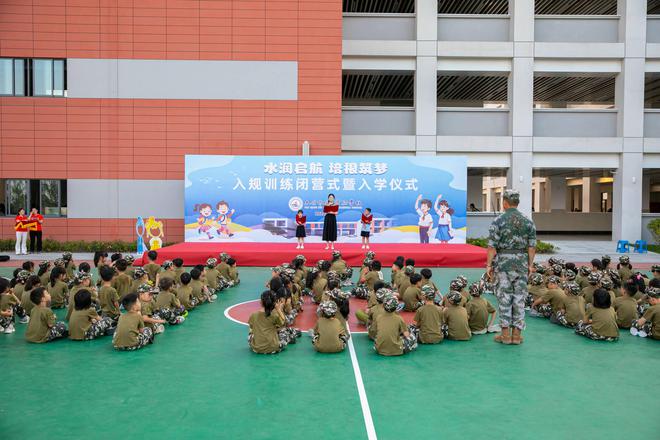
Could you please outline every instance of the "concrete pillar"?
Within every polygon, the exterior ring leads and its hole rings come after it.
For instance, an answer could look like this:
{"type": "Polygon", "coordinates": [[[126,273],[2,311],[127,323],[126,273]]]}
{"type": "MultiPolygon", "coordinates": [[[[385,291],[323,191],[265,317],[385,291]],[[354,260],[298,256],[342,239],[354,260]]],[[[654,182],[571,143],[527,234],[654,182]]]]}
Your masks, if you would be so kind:
{"type": "Polygon", "coordinates": [[[584,177],[582,180],[582,212],[591,212],[591,203],[590,203],[592,195],[591,194],[591,177],[584,177]]]}
{"type": "Polygon", "coordinates": [[[512,156],[511,166],[507,175],[507,186],[520,192],[520,203],[518,209],[527,216],[531,217],[532,195],[532,151],[520,152],[513,151],[512,156]]]}
{"type": "Polygon", "coordinates": [[[651,182],[651,176],[647,174],[643,175],[642,182],[642,212],[650,212],[650,204],[651,182]]]}
{"type": "Polygon", "coordinates": [[[482,184],[483,180],[483,176],[468,176],[467,181],[467,204],[468,208],[471,203],[473,203],[479,211],[483,211],[482,202],[483,186],[482,184]]]}
{"type": "Polygon", "coordinates": [[[416,0],[416,49],[417,53],[416,64],[415,91],[416,133],[416,155],[436,155],[437,115],[437,0],[416,0]]]}
{"type": "Polygon", "coordinates": [[[643,184],[642,177],[642,171],[643,153],[622,153],[620,159],[619,167],[614,177],[612,208],[613,209],[612,222],[612,236],[613,240],[617,240],[624,239],[633,242],[641,238],[641,234],[642,188],[643,184]]]}
{"type": "Polygon", "coordinates": [[[620,156],[618,169],[614,178],[612,208],[612,236],[614,240],[623,239],[633,241],[641,238],[641,230],[643,158],[644,84],[646,39],[646,2],[635,0],[618,0],[618,12],[621,17],[619,24],[620,41],[625,44],[625,56],[622,62],[622,70],[617,77],[615,94],[616,106],[618,110],[618,135],[623,138],[623,152],[620,156]]]}
{"type": "Polygon", "coordinates": [[[566,178],[559,176],[557,177],[552,177],[550,180],[550,211],[566,211],[567,201],[566,195],[567,191],[566,178]]]}

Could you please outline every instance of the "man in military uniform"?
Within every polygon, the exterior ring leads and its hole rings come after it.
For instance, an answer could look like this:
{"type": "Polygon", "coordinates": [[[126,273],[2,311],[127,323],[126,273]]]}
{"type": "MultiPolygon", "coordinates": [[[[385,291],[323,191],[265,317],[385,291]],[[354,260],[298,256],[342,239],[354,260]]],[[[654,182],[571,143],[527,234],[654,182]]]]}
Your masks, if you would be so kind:
{"type": "Polygon", "coordinates": [[[519,192],[512,190],[505,190],[503,198],[504,213],[494,220],[489,229],[489,234],[487,264],[487,274],[495,286],[495,294],[498,300],[501,334],[495,337],[496,342],[519,345],[522,341],[521,332],[525,327],[525,301],[528,295],[528,275],[532,272],[536,248],[536,229],[534,223],[520,212],[517,208],[520,198],[519,192]]]}

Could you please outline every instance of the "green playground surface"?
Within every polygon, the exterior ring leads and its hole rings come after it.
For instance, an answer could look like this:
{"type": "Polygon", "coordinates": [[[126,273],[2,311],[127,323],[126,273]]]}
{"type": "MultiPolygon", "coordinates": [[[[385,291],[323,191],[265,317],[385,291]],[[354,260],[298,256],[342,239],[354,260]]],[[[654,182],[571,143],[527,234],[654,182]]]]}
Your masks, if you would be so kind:
{"type": "MultiPolygon", "coordinates": [[[[307,335],[278,355],[255,355],[247,347],[247,328],[224,317],[226,307],[259,297],[270,270],[263,268],[240,268],[242,284],[221,294],[217,302],[195,309],[183,325],[169,328],[150,346],[137,352],[115,352],[108,337],[88,342],[58,341],[37,346],[24,341],[25,325],[17,324],[16,334],[0,334],[2,358],[2,385],[0,389],[0,439],[24,439],[124,438],[159,439],[209,438],[226,439],[366,439],[367,431],[350,351],[331,355],[315,353],[307,335]]],[[[366,334],[353,334],[353,343],[376,436],[380,439],[572,439],[658,438],[660,420],[652,409],[658,407],[660,384],[660,343],[652,340],[636,338],[623,331],[618,343],[593,342],[543,319],[529,318],[523,346],[505,346],[492,342],[492,335],[475,336],[470,342],[446,341],[436,346],[422,346],[408,356],[385,358],[376,354],[366,334]]],[[[475,282],[480,270],[434,269],[434,280],[443,291],[451,278],[462,272],[475,282]]],[[[0,275],[8,276],[12,269],[2,268],[0,275]]]]}

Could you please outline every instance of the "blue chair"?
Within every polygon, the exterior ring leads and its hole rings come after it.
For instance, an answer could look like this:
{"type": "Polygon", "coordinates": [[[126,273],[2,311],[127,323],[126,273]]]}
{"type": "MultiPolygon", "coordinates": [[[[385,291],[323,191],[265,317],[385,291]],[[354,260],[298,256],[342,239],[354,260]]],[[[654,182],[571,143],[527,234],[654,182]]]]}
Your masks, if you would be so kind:
{"type": "Polygon", "coordinates": [[[618,253],[628,253],[630,244],[627,240],[619,240],[617,244],[616,251],[618,253]]]}
{"type": "Polygon", "coordinates": [[[643,240],[637,240],[634,246],[636,254],[637,253],[648,253],[647,242],[643,240]]]}

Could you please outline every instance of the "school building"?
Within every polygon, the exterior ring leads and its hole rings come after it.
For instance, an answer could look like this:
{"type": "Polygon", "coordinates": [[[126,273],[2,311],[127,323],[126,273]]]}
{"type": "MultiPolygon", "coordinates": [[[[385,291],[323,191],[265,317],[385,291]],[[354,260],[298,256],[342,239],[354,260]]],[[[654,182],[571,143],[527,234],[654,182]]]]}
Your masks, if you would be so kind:
{"type": "Polygon", "coordinates": [[[645,224],[660,215],[660,1],[652,0],[143,0],[0,0],[0,215],[1,238],[14,238],[13,217],[19,207],[38,206],[46,217],[44,236],[62,240],[133,240],[135,217],[152,215],[164,221],[165,242],[183,240],[184,154],[228,154],[465,155],[468,159],[468,201],[479,211],[468,214],[468,236],[484,236],[501,203],[503,187],[521,190],[521,209],[533,217],[541,233],[611,234],[612,239],[651,239],[645,224]]]}

